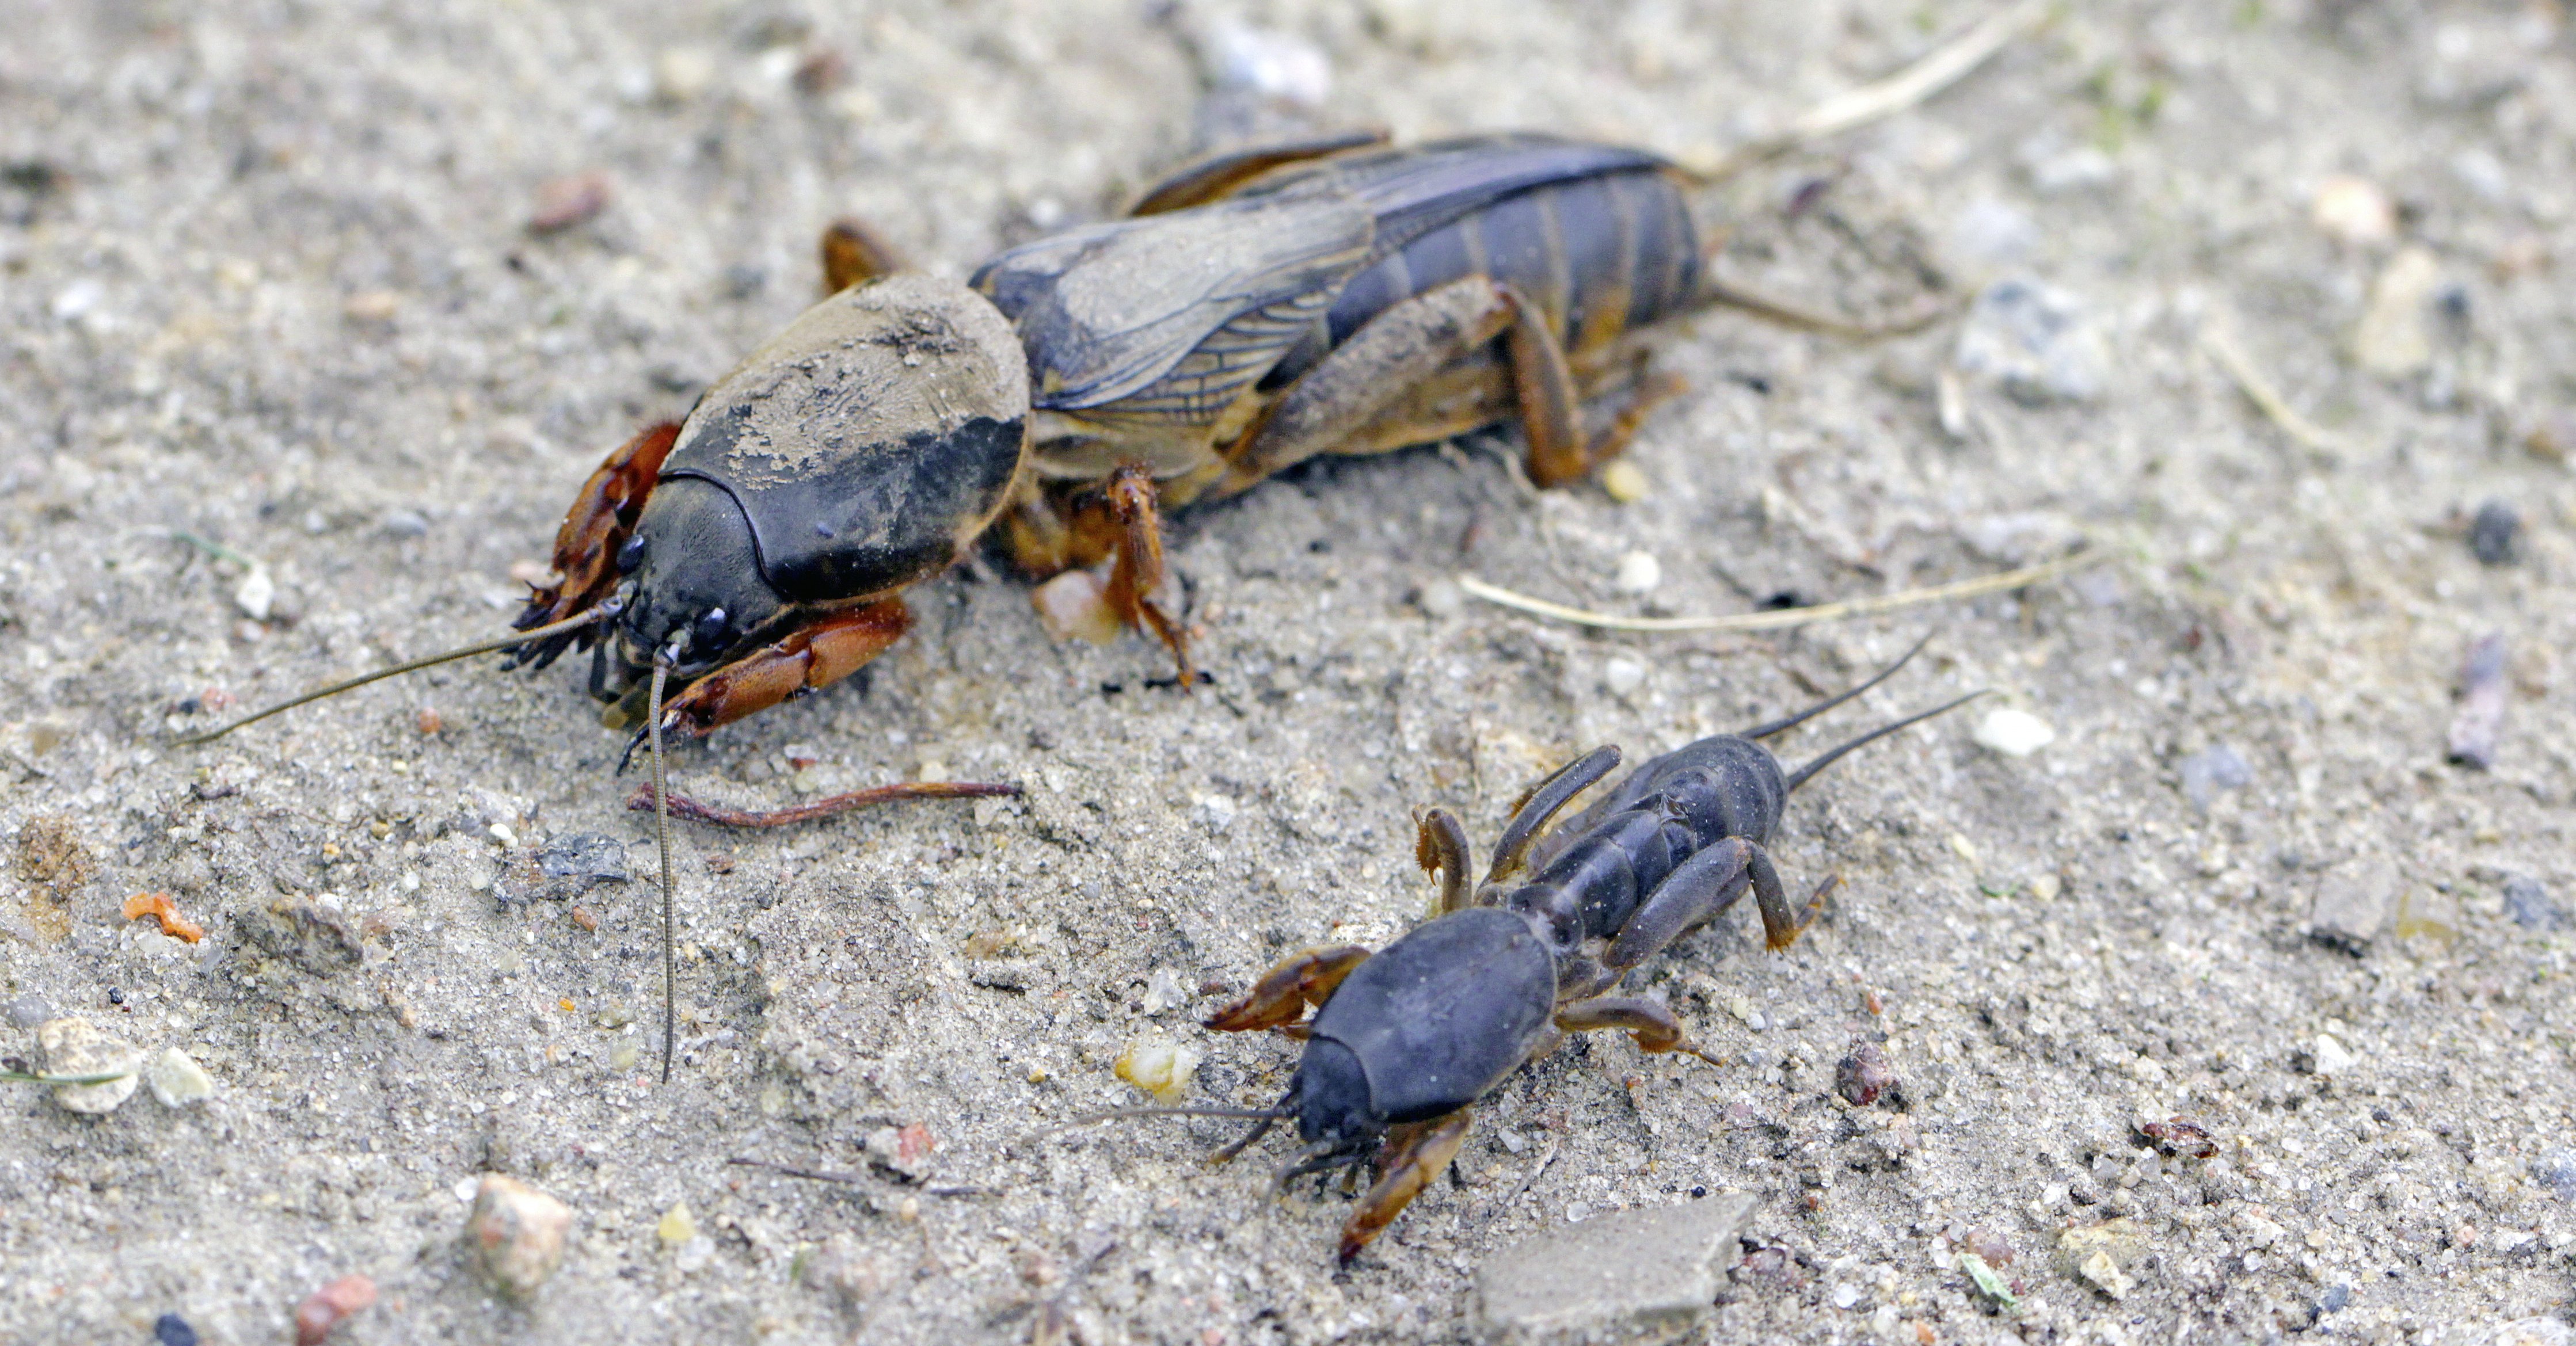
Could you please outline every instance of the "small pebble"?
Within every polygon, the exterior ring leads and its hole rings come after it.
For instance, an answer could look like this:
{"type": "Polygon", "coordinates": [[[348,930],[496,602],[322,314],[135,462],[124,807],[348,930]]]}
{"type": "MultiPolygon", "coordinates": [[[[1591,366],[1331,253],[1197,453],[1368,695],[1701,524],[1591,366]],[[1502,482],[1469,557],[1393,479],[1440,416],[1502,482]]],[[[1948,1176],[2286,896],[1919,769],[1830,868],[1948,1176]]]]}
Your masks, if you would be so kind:
{"type": "Polygon", "coordinates": [[[2321,881],[2312,905],[2309,937],[2321,943],[2359,957],[2387,924],[2392,913],[2394,893],[2384,877],[2334,874],[2321,881]]]}
{"type": "Polygon", "coordinates": [[[2507,911],[2516,924],[2524,928],[2543,932],[2561,929],[2567,924],[2566,916],[2539,881],[2528,876],[2516,875],[2505,880],[2502,892],[2507,911]]]}
{"type": "Polygon", "coordinates": [[[1200,53],[1210,84],[1219,90],[1240,92],[1301,108],[1320,109],[1330,100],[1333,83],[1331,64],[1325,52],[1303,38],[1281,31],[1226,21],[1214,25],[1200,53]]]}
{"type": "Polygon", "coordinates": [[[558,1199],[503,1175],[487,1174],[481,1179],[465,1235],[481,1270],[504,1295],[524,1302],[561,1267],[573,1213],[558,1199]]]}
{"type": "Polygon", "coordinates": [[[2205,812],[2217,796],[2247,785],[2252,779],[2250,766],[2230,745],[2218,744],[2184,758],[2178,766],[2185,795],[2195,809],[2205,812]]]}
{"type": "Polygon", "coordinates": [[[2521,558],[2524,527],[2520,516],[2505,500],[2491,499],[2478,506],[2471,523],[2468,538],[2473,553],[2480,562],[2489,566],[2508,566],[2521,558]]]}
{"type": "Polygon", "coordinates": [[[2340,1311],[2349,1305],[2352,1292],[2350,1285],[2338,1282],[2327,1289],[2316,1302],[2314,1316],[2320,1318],[2340,1311]]]}
{"type": "Polygon", "coordinates": [[[1616,588],[1625,593],[1642,594],[1651,592],[1660,585],[1662,578],[1660,563],[1652,554],[1642,551],[1630,551],[1620,558],[1614,583],[1616,588]]]}
{"type": "Polygon", "coordinates": [[[2496,760],[2507,702],[2508,647],[2501,633],[2489,632],[2473,640],[2463,660],[2459,683],[2460,701],[2447,733],[2447,757],[2450,762],[2477,770],[2489,770],[2496,760]]]}
{"type": "Polygon", "coordinates": [[[31,1028],[57,1016],[50,1002],[40,994],[29,992],[10,999],[7,1017],[14,1028],[31,1028]]]}
{"type": "Polygon", "coordinates": [[[2113,1300],[2125,1299],[2135,1287],[2135,1281],[2123,1271],[2107,1251],[2095,1251],[2078,1264],[2078,1273],[2113,1300]]]}
{"type": "Polygon", "coordinates": [[[2032,406],[2093,400],[2106,389],[2111,365],[2110,348],[2098,325],[2074,295],[2027,279],[2010,279],[1989,286],[1978,296],[1961,328],[1950,362],[1960,372],[1992,381],[2017,402],[2032,406]]]}
{"type": "Polygon", "coordinates": [[[1894,1091],[1900,1082],[1879,1045],[1864,1039],[1837,1065],[1837,1090],[1845,1100],[1855,1106],[1868,1106],[1894,1091]]]}
{"type": "Polygon", "coordinates": [[[96,1115],[112,1112],[141,1087],[136,1074],[143,1060],[139,1047],[102,1033],[85,1018],[74,1016],[48,1020],[37,1027],[43,1073],[76,1076],[120,1074],[124,1077],[93,1085],[55,1085],[54,1098],[67,1111],[96,1115]]]}
{"type": "Polygon", "coordinates": [[[2026,757],[2049,745],[2056,737],[2054,730],[2046,722],[2027,712],[2009,708],[1999,708],[1989,712],[1979,720],[1971,737],[1980,745],[2007,756],[2026,757]]]}
{"type": "Polygon", "coordinates": [[[1632,503],[1645,497],[1651,490],[1651,483],[1644,471],[1631,461],[1623,458],[1613,461],[1602,470],[1600,481],[1605,493],[1613,500],[1620,503],[1632,503]]]}
{"type": "Polygon", "coordinates": [[[199,1337],[196,1331],[185,1319],[175,1312],[161,1314],[154,1322],[154,1339],[158,1346],[198,1346],[199,1337]]]}
{"type": "Polygon", "coordinates": [[[611,185],[606,175],[595,170],[548,180],[540,184],[536,192],[536,204],[526,226],[530,232],[540,234],[559,232],[591,220],[605,209],[611,197],[611,185]]]}
{"type": "Polygon", "coordinates": [[[295,1316],[297,1346],[319,1346],[342,1322],[372,1306],[377,1300],[377,1290],[371,1278],[354,1273],[343,1277],[318,1290],[298,1307],[295,1316]]]}
{"type": "Polygon", "coordinates": [[[2576,1205],[2576,1148],[2561,1146],[2546,1151],[2530,1162],[2529,1170],[2535,1180],[2555,1194],[2562,1201],[2576,1205]]]}
{"type": "Polygon", "coordinates": [[[1603,664],[1603,682],[1614,695],[1625,696],[1635,691],[1644,681],[1647,670],[1642,662],[1628,657],[1612,657],[1603,664]]]}
{"type": "Polygon", "coordinates": [[[157,1100],[164,1106],[178,1108],[203,1102],[214,1094],[216,1085],[211,1076],[185,1052],[174,1046],[169,1046],[153,1057],[143,1072],[144,1080],[157,1100]]]}
{"type": "Polygon", "coordinates": [[[700,97],[712,83],[716,75],[715,60],[705,52],[694,48],[678,47],[664,50],[654,62],[654,94],[662,100],[674,103],[685,103],[700,97]]]}
{"type": "Polygon", "coordinates": [[[2318,1076],[2331,1077],[2349,1074],[2357,1063],[2357,1058],[2330,1034],[2318,1034],[2313,1045],[2315,1072],[2318,1076]]]}
{"type": "Polygon", "coordinates": [[[2338,174],[2322,182],[2312,204],[2311,219],[2315,227],[2335,241],[2350,247],[2372,247],[2388,244],[2396,239],[2398,223],[2395,205],[2386,192],[2368,179],[2338,174]]]}
{"type": "Polygon", "coordinates": [[[234,600],[237,607],[254,621],[265,621],[271,614],[276,595],[276,586],[268,570],[263,566],[254,566],[235,587],[234,600]]]}
{"type": "Polygon", "coordinates": [[[2429,368],[2433,360],[2431,302],[2441,278],[2439,260],[2428,250],[2419,246],[2405,248],[2385,265],[2374,282],[2365,312],[2350,342],[2353,359],[2367,373],[2390,379],[2406,377],[2429,368]]]}
{"type": "Polygon", "coordinates": [[[677,1202],[662,1215],[656,1225],[657,1236],[667,1248],[677,1248],[697,1236],[697,1227],[687,1202],[683,1199],[677,1202]]]}
{"type": "Polygon", "coordinates": [[[1416,598],[1416,605],[1427,615],[1441,620],[1457,616],[1464,609],[1465,593],[1454,581],[1443,578],[1430,581],[1423,585],[1416,598]]]}

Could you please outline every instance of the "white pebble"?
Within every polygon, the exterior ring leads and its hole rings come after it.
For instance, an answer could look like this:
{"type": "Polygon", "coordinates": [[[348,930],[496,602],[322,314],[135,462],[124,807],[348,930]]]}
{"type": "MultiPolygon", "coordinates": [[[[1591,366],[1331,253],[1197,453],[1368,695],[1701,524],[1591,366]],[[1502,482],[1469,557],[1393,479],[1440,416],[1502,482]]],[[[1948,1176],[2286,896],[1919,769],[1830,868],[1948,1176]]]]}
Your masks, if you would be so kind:
{"type": "Polygon", "coordinates": [[[2357,1063],[2355,1056],[2330,1034],[2319,1034],[2314,1041],[2315,1070],[2318,1075],[2330,1077],[2349,1073],[2357,1063]]]}
{"type": "Polygon", "coordinates": [[[1465,599],[1464,593],[1456,583],[1447,579],[1434,579],[1423,586],[1416,600],[1418,607],[1428,616],[1444,619],[1456,616],[1463,610],[1465,599]]]}
{"type": "Polygon", "coordinates": [[[1606,661],[1603,668],[1604,683],[1614,695],[1625,696],[1637,689],[1644,680],[1647,671],[1641,662],[1627,657],[1613,657],[1606,661]]]}
{"type": "Polygon", "coordinates": [[[264,566],[252,568],[235,589],[234,600],[241,611],[255,621],[265,621],[271,612],[275,595],[275,585],[268,571],[264,566]]]}
{"type": "Polygon", "coordinates": [[[214,1093],[216,1085],[208,1073],[184,1052],[175,1047],[166,1047],[145,1067],[144,1078],[151,1091],[164,1106],[176,1108],[204,1101],[214,1093]]]}
{"type": "Polygon", "coordinates": [[[2056,736],[2054,731],[2046,722],[2027,712],[2008,708],[2000,708],[1990,712],[1981,719],[1973,732],[1973,738],[1980,745],[2008,756],[2019,757],[2028,756],[2053,742],[2056,736]]]}
{"type": "Polygon", "coordinates": [[[1652,554],[1642,551],[1630,551],[1620,558],[1615,583],[1616,587],[1623,592],[1642,594],[1650,592],[1660,585],[1662,574],[1660,564],[1652,554]]]}

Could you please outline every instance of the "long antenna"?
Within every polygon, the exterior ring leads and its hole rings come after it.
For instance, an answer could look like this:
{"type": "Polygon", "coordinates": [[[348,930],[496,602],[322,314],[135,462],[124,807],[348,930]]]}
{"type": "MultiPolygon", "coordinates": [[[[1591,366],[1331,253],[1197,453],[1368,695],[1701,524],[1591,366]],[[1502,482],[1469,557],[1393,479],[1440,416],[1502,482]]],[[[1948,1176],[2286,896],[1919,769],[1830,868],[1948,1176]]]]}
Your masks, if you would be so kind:
{"type": "Polygon", "coordinates": [[[377,681],[453,661],[502,650],[601,623],[614,617],[623,606],[614,599],[594,610],[563,621],[400,664],[334,683],[270,706],[211,731],[177,740],[175,747],[199,746],[278,713],[377,681]]]}
{"type": "Polygon", "coordinates": [[[1788,716],[1740,732],[1740,737],[1757,740],[1783,732],[1868,691],[1900,670],[1927,646],[1932,636],[1928,633],[1897,660],[1861,684],[1788,716]]]}
{"type": "Polygon", "coordinates": [[[650,737],[654,795],[656,804],[656,838],[660,864],[665,992],[665,1039],[660,1080],[666,1084],[671,1077],[676,1037],[676,991],[673,872],[669,838],[669,812],[662,730],[662,703],[677,641],[655,655],[648,710],[648,732],[650,737]]]}
{"type": "Polygon", "coordinates": [[[1894,722],[1871,731],[1829,750],[1798,769],[1785,779],[1784,794],[1793,793],[1805,782],[1844,755],[1871,742],[1947,712],[1968,702],[1990,694],[1991,688],[1974,692],[1943,705],[1894,722]]]}

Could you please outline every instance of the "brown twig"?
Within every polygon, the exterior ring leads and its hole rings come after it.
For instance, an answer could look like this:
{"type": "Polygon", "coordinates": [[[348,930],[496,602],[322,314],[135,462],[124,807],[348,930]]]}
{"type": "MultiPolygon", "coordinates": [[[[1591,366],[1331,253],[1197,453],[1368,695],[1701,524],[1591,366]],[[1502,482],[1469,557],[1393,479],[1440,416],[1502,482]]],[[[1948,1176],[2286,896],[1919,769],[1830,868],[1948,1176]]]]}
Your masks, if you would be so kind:
{"type": "Polygon", "coordinates": [[[1621,616],[1581,609],[1517,593],[1467,575],[1457,577],[1462,590],[1487,602],[1555,620],[1603,629],[1646,632],[1733,632],[1784,629],[2021,588],[2108,560],[2108,552],[2088,551],[2059,560],[1965,581],[1871,597],[1770,612],[1661,618],[1621,616]]]}
{"type": "MultiPolygon", "coordinates": [[[[905,782],[831,795],[805,804],[769,811],[749,811],[708,803],[675,794],[668,797],[670,816],[726,827],[769,828],[815,820],[883,803],[915,799],[975,798],[1019,795],[1022,789],[1016,784],[957,782],[905,782]]],[[[627,802],[631,811],[651,811],[654,805],[652,788],[640,786],[627,802]]]]}
{"type": "Polygon", "coordinates": [[[2293,440],[2316,454],[2337,454],[2347,447],[2339,437],[2308,419],[2289,403],[2226,332],[2212,324],[2204,327],[2199,337],[2202,346],[2251,403],[2293,440]]]}

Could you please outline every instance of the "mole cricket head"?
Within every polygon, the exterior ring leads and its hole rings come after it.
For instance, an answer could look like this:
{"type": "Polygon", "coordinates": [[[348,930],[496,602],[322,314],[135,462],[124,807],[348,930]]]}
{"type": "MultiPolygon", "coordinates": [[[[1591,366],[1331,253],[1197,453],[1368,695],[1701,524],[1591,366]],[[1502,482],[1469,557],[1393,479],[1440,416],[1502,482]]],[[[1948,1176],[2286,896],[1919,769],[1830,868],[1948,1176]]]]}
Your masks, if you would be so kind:
{"type": "Polygon", "coordinates": [[[1322,1142],[1354,1144],[1384,1132],[1386,1124],[1373,1105],[1370,1087],[1357,1055],[1340,1042],[1320,1038],[1311,1040],[1298,1066],[1294,1088],[1300,1137],[1310,1145],[1322,1142]]]}

